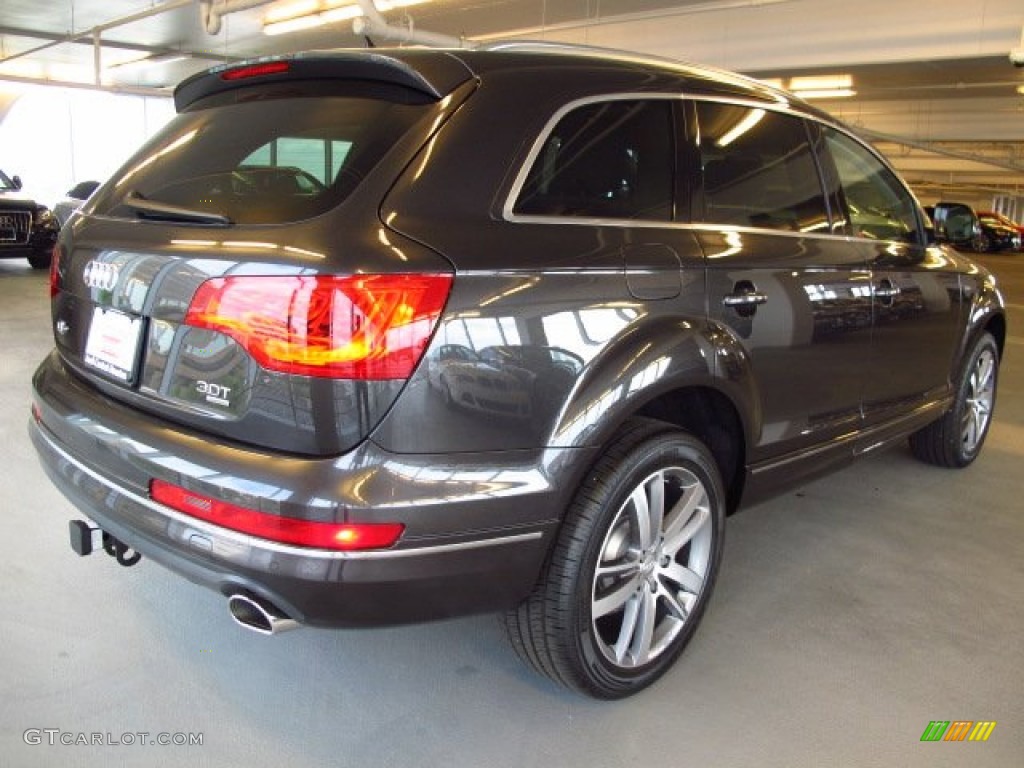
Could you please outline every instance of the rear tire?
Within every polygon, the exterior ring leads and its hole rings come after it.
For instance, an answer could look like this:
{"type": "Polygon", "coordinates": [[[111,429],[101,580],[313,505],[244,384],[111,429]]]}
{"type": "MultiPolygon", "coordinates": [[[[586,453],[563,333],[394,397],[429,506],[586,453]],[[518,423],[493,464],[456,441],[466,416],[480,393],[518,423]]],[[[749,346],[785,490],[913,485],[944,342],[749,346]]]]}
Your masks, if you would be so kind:
{"type": "Polygon", "coordinates": [[[962,468],[973,462],[980,452],[990,426],[995,402],[998,376],[999,352],[993,336],[986,332],[979,337],[972,348],[958,382],[954,403],[943,417],[910,436],[910,446],[915,457],[924,462],[948,468],[962,468]]]}
{"type": "Polygon", "coordinates": [[[540,672],[572,689],[599,698],[614,699],[632,695],[654,682],[670,668],[696,630],[710,596],[721,559],[726,501],[717,467],[707,447],[691,436],[661,422],[638,419],[629,422],[583,482],[570,507],[541,581],[526,601],[506,614],[506,629],[517,655],[540,672]]]}
{"type": "Polygon", "coordinates": [[[32,268],[36,270],[50,269],[52,256],[51,252],[47,251],[48,252],[33,254],[27,257],[29,263],[32,268]]]}

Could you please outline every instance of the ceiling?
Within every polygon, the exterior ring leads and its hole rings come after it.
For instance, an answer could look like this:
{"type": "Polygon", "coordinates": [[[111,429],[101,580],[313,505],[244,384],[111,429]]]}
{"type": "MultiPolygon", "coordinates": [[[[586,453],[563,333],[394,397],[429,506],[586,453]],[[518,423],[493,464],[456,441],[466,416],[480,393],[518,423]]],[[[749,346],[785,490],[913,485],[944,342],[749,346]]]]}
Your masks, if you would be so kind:
{"type": "MultiPolygon", "coordinates": [[[[956,195],[962,198],[1024,197],[1024,93],[1024,69],[1010,65],[1009,50],[1024,47],[1024,3],[1019,0],[934,0],[927,4],[864,0],[652,0],[421,0],[422,4],[384,12],[388,23],[480,42],[508,38],[544,39],[621,48],[715,65],[769,79],[841,73],[852,75],[855,96],[818,103],[860,129],[885,152],[926,201],[956,195]]],[[[223,61],[318,48],[363,46],[365,40],[353,33],[351,20],[278,36],[263,35],[263,20],[300,2],[327,8],[343,0],[226,0],[228,7],[253,6],[224,16],[217,35],[205,29],[199,0],[3,0],[0,4],[0,120],[4,110],[3,82],[85,82],[107,88],[147,94],[168,87],[191,73],[223,61]],[[142,57],[165,58],[174,53],[188,58],[145,67],[123,64],[142,57]]],[[[214,0],[214,8],[225,8],[225,0],[214,0]]]]}

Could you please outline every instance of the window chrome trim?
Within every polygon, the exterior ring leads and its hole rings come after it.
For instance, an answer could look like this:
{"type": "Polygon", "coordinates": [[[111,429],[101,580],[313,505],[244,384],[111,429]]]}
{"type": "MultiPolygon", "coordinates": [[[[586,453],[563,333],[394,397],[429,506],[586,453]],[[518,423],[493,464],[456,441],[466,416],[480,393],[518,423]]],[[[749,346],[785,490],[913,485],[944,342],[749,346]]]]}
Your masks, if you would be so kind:
{"type": "Polygon", "coordinates": [[[603,219],[591,217],[570,217],[516,214],[513,209],[521,193],[527,178],[536,160],[554,129],[567,114],[577,109],[595,104],[629,101],[682,101],[685,97],[680,94],[664,93],[623,92],[579,98],[562,105],[548,120],[532,144],[525,160],[516,175],[515,179],[502,207],[502,217],[508,222],[527,222],[534,219],[538,223],[547,223],[554,219],[570,219],[574,222],[592,223],[599,221],[628,222],[632,225],[641,222],[649,225],[660,226],[671,221],[620,219],[603,219]]]}
{"type": "Polygon", "coordinates": [[[292,546],[253,536],[216,525],[187,515],[115,483],[73,457],[58,445],[42,425],[36,425],[39,434],[53,451],[77,469],[114,492],[165,517],[187,526],[193,530],[252,549],[267,551],[298,557],[306,557],[327,560],[377,560],[427,556],[502,545],[522,543],[539,539],[544,535],[541,531],[536,531],[471,540],[457,543],[389,550],[343,551],[292,546]]]}
{"type": "Polygon", "coordinates": [[[844,234],[794,232],[783,230],[733,225],[722,225],[709,222],[684,222],[665,220],[580,217],[515,213],[514,208],[532,168],[549,137],[563,117],[575,109],[599,103],[636,100],[710,102],[771,111],[796,117],[832,128],[864,147],[891,172],[920,207],[920,203],[901,176],[879,152],[841,123],[803,109],[801,104],[788,101],[774,102],[712,94],[696,94],[686,91],[675,93],[629,91],[583,97],[568,102],[555,111],[538,134],[514,179],[501,210],[502,219],[508,222],[527,224],[623,227],[636,228],[760,233],[793,237],[809,237],[877,244],[891,242],[906,245],[921,245],[897,240],[881,240],[844,234]]]}

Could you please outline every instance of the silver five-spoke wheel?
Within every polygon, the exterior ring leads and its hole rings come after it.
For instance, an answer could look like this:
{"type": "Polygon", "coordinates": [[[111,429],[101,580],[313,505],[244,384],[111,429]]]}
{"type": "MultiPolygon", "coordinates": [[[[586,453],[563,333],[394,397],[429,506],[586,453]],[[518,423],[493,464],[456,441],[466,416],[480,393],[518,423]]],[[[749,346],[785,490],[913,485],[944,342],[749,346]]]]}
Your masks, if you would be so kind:
{"type": "Polygon", "coordinates": [[[670,668],[697,628],[711,593],[722,552],[726,499],[716,459],[702,440],[665,422],[635,417],[615,436],[582,482],[568,510],[541,582],[524,602],[505,616],[511,642],[520,656],[544,674],[575,689],[602,698],[620,698],[637,692],[661,677],[670,668]]]}
{"type": "Polygon", "coordinates": [[[975,453],[988,429],[995,398],[996,359],[992,349],[984,348],[976,358],[969,376],[961,433],[963,448],[966,453],[975,453]]]}
{"type": "Polygon", "coordinates": [[[910,445],[916,457],[934,465],[955,468],[968,466],[979,455],[992,421],[996,398],[1000,348],[992,333],[983,332],[973,341],[955,383],[954,398],[948,411],[935,421],[910,436],[910,445]]]}
{"type": "Polygon", "coordinates": [[[636,486],[619,509],[604,539],[593,579],[591,615],[597,645],[608,661],[622,667],[635,667],[648,664],[670,647],[683,628],[704,588],[710,560],[711,514],[707,491],[699,479],[686,468],[674,466],[655,471],[636,486]]]}

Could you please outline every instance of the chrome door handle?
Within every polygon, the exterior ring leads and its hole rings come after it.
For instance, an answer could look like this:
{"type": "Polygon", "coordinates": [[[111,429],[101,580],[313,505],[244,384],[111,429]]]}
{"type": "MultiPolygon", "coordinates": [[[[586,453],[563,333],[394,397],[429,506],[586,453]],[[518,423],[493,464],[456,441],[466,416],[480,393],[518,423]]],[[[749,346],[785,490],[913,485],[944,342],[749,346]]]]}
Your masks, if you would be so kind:
{"type": "Polygon", "coordinates": [[[754,307],[766,303],[768,299],[764,293],[753,291],[748,292],[736,293],[727,295],[723,297],[723,304],[728,307],[754,307]]]}
{"type": "Polygon", "coordinates": [[[891,280],[886,279],[871,289],[871,294],[882,302],[886,306],[892,305],[893,301],[900,293],[899,286],[895,285],[891,280]]]}
{"type": "Polygon", "coordinates": [[[874,287],[874,295],[878,296],[881,299],[895,299],[899,294],[899,286],[895,286],[887,280],[886,282],[881,285],[874,287]]]}

